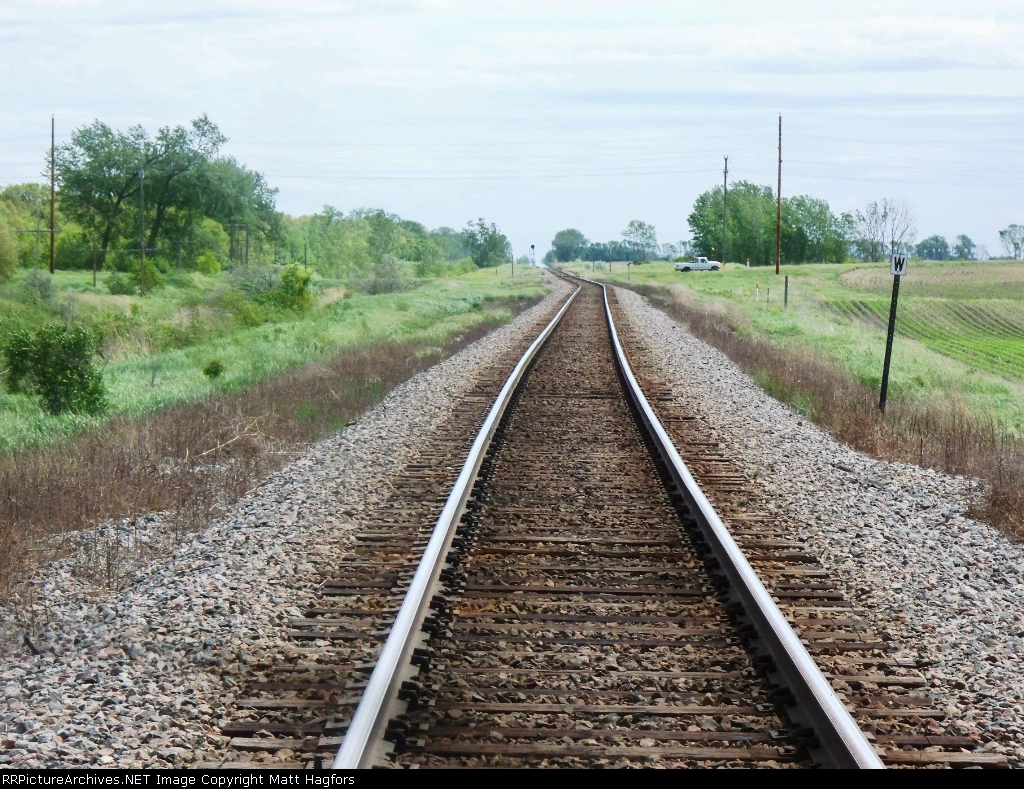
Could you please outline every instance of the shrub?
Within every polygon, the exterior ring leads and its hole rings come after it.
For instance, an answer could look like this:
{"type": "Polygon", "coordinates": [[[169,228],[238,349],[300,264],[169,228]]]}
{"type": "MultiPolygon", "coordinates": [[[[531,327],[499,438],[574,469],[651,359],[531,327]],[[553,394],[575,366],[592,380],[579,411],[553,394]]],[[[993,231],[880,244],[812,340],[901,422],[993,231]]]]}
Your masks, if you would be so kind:
{"type": "Polygon", "coordinates": [[[90,237],[85,229],[75,224],[69,224],[57,233],[55,245],[55,267],[60,270],[91,269],[93,262],[93,250],[95,243],[90,237]]]}
{"type": "Polygon", "coordinates": [[[262,303],[248,299],[240,291],[231,289],[221,293],[217,301],[219,307],[232,313],[238,323],[245,326],[258,326],[273,320],[276,311],[262,303]]]}
{"type": "Polygon", "coordinates": [[[141,273],[137,267],[130,275],[135,282],[141,292],[148,292],[164,286],[165,282],[164,278],[153,259],[147,258],[144,263],[144,267],[141,273]]]}
{"type": "Polygon", "coordinates": [[[122,274],[118,272],[114,272],[106,278],[106,285],[111,295],[136,295],[139,290],[131,277],[122,274]]]}
{"type": "Polygon", "coordinates": [[[31,297],[37,298],[41,301],[47,301],[51,298],[53,291],[52,277],[39,268],[32,268],[29,272],[25,279],[24,285],[31,297]]]}
{"type": "Polygon", "coordinates": [[[214,380],[220,377],[224,371],[224,364],[218,359],[213,359],[206,364],[202,369],[202,373],[209,379],[214,380]]]}
{"type": "Polygon", "coordinates": [[[94,334],[79,326],[67,327],[61,324],[51,324],[34,330],[24,329],[12,335],[5,350],[7,368],[7,385],[10,392],[39,396],[44,410],[54,415],[66,412],[93,414],[103,413],[107,407],[106,393],[101,374],[93,362],[99,344],[94,334]]]}
{"type": "Polygon", "coordinates": [[[415,268],[416,276],[422,278],[429,277],[444,278],[453,277],[472,272],[478,269],[470,256],[455,261],[441,260],[417,262],[415,268]]]}
{"type": "Polygon", "coordinates": [[[391,254],[384,254],[375,265],[371,274],[367,276],[353,278],[352,285],[360,290],[373,294],[390,293],[406,289],[409,285],[408,279],[399,260],[391,254]]]}
{"type": "Polygon", "coordinates": [[[309,291],[309,286],[312,276],[309,271],[297,265],[289,265],[284,268],[280,275],[280,284],[271,295],[279,306],[287,309],[302,310],[306,309],[312,303],[312,297],[309,291]]]}
{"type": "Polygon", "coordinates": [[[211,252],[207,251],[198,256],[195,265],[195,270],[201,273],[209,275],[218,274],[221,270],[221,264],[216,255],[211,252]]]}

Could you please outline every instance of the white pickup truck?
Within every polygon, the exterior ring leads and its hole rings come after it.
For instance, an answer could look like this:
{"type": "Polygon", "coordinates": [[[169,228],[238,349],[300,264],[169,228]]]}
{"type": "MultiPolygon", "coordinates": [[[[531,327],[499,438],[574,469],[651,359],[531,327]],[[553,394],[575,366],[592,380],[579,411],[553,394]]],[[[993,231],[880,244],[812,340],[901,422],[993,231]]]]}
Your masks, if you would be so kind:
{"type": "Polygon", "coordinates": [[[675,270],[686,272],[693,270],[706,270],[717,271],[721,269],[721,263],[702,256],[697,256],[693,262],[683,261],[675,263],[675,270]]]}

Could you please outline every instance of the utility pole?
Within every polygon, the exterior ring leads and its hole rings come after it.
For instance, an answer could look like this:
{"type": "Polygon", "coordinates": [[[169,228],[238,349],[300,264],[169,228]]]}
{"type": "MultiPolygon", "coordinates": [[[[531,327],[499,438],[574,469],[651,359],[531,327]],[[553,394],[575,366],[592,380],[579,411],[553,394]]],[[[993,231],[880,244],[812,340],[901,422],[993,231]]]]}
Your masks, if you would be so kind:
{"type": "Polygon", "coordinates": [[[50,246],[49,271],[51,275],[55,273],[55,116],[51,116],[51,142],[50,205],[50,246]]]}
{"type": "Polygon", "coordinates": [[[139,285],[141,294],[145,295],[145,253],[144,224],[144,169],[140,167],[138,171],[139,185],[139,226],[140,258],[139,285]]]}
{"type": "Polygon", "coordinates": [[[777,276],[780,272],[781,254],[781,176],[782,154],[782,118],[780,113],[779,117],[778,140],[778,175],[777,198],[777,216],[776,251],[775,272],[777,276]]]}
{"type": "Polygon", "coordinates": [[[727,202],[728,188],[727,184],[728,170],[728,156],[724,156],[725,164],[723,178],[723,227],[722,242],[721,246],[722,250],[722,264],[724,269],[727,258],[726,250],[727,248],[727,242],[726,240],[728,231],[727,220],[728,216],[727,209],[727,202]]]}

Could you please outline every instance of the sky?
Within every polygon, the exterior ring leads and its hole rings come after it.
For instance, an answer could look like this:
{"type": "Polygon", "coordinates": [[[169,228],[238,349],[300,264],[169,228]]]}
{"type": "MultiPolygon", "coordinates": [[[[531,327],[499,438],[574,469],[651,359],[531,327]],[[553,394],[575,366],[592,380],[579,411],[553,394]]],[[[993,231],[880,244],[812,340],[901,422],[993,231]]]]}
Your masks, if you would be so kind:
{"type": "Polygon", "coordinates": [[[994,255],[1001,250],[997,230],[1024,221],[1024,3],[1016,2],[817,2],[571,2],[358,1],[245,1],[5,0],[0,6],[0,185],[42,178],[51,115],[55,116],[58,143],[97,117],[113,127],[179,125],[207,112],[230,140],[224,149],[279,187],[278,208],[294,215],[335,208],[380,207],[429,226],[461,227],[478,216],[499,224],[519,256],[535,243],[539,256],[561,228],[576,227],[592,240],[616,239],[632,218],[654,223],[661,243],[690,238],[687,217],[696,195],[722,182],[723,156],[729,156],[729,179],[775,185],[779,114],[783,124],[782,195],[807,194],[826,199],[835,211],[850,211],[883,197],[908,200],[917,217],[917,236],[966,234],[994,255]]]}

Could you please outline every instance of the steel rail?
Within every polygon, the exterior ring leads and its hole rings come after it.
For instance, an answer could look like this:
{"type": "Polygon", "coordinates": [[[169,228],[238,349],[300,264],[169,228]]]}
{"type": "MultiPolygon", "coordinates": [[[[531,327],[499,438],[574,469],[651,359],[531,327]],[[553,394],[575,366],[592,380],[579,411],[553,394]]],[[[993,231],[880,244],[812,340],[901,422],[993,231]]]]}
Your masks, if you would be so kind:
{"type": "Polygon", "coordinates": [[[634,376],[617,334],[607,295],[607,289],[602,283],[593,283],[602,287],[608,327],[617,362],[628,393],[672,479],[687,502],[739,600],[800,708],[807,716],[820,744],[835,768],[885,769],[883,763],[796,635],[695,480],[648,402],[634,376]]]}
{"type": "Polygon", "coordinates": [[[451,543],[492,437],[522,377],[579,292],[581,285],[573,293],[521,358],[503,386],[472,446],[463,467],[439,517],[344,738],[332,765],[334,769],[370,768],[385,756],[383,738],[389,721],[402,711],[397,696],[403,681],[413,676],[415,671],[410,662],[415,648],[427,637],[421,630],[451,543]]]}

